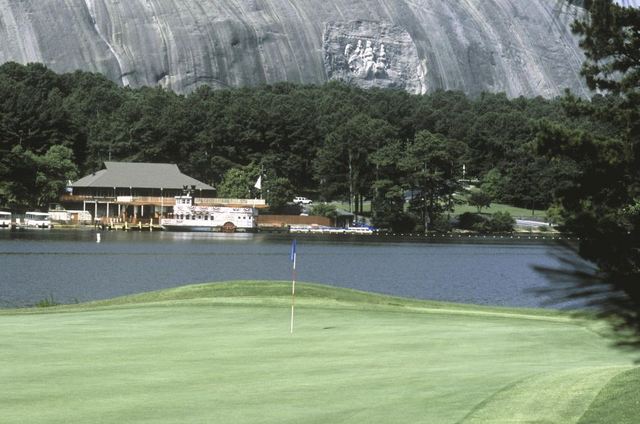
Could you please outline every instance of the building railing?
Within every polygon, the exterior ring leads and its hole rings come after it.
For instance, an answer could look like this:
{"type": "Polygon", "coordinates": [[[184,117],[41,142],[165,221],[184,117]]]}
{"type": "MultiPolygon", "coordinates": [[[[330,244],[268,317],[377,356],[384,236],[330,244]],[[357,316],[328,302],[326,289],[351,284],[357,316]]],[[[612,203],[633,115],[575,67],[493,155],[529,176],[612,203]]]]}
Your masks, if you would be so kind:
{"type": "Polygon", "coordinates": [[[234,205],[259,208],[262,207],[266,207],[266,201],[263,199],[248,199],[226,198],[200,198],[196,197],[194,201],[196,205],[205,206],[215,206],[234,205]]]}
{"type": "Polygon", "coordinates": [[[60,196],[60,201],[65,202],[73,202],[92,201],[92,202],[97,200],[101,202],[105,201],[115,202],[117,197],[111,196],[102,196],[80,195],[70,195],[66,194],[60,196]]]}
{"type": "Polygon", "coordinates": [[[175,197],[145,196],[103,196],[81,195],[63,195],[59,198],[61,202],[85,202],[92,203],[96,202],[101,203],[106,203],[140,205],[160,205],[171,206],[175,204],[175,197]]]}
{"type": "MultiPolygon", "coordinates": [[[[175,197],[143,196],[102,196],[80,195],[67,195],[60,196],[60,202],[71,202],[110,203],[128,205],[140,205],[171,206],[175,205],[175,197]]],[[[265,199],[246,199],[224,198],[203,198],[195,197],[194,200],[195,205],[202,206],[231,206],[244,207],[265,208],[267,205],[265,199]]]]}

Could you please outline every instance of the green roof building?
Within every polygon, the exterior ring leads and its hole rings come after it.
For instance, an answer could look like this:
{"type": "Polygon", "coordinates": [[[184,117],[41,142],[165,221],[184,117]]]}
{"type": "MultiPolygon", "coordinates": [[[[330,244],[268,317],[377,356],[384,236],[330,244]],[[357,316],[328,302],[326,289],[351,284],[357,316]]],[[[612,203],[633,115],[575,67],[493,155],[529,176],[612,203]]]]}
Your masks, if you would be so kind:
{"type": "Polygon", "coordinates": [[[152,163],[115,162],[105,162],[103,169],[70,184],[76,194],[88,193],[93,195],[98,191],[111,190],[115,189],[119,191],[135,190],[137,195],[160,195],[159,190],[175,191],[178,196],[186,186],[205,193],[211,198],[215,192],[214,188],[182,173],[176,164],[152,163]]]}
{"type": "Polygon", "coordinates": [[[105,162],[103,169],[71,183],[68,188],[68,193],[61,197],[61,203],[68,209],[78,209],[87,210],[92,213],[94,219],[124,222],[136,222],[141,219],[159,218],[175,204],[175,196],[182,195],[186,190],[190,190],[198,203],[212,203],[215,193],[215,188],[182,173],[176,164],[155,163],[105,162]]]}

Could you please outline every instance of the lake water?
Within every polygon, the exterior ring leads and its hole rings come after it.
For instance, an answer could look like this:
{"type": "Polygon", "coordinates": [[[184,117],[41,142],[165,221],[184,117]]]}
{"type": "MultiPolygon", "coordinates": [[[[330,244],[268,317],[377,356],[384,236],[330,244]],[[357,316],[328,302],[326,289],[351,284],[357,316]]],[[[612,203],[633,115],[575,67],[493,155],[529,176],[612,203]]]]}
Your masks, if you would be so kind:
{"type": "MultiPolygon", "coordinates": [[[[195,283],[244,279],[273,280],[291,280],[289,254],[292,235],[144,232],[102,232],[101,243],[96,243],[96,232],[89,230],[33,230],[20,232],[0,231],[0,307],[18,307],[33,304],[47,297],[65,303],[101,299],[195,283]]],[[[551,287],[547,279],[532,267],[539,266],[555,268],[562,267],[560,258],[580,261],[572,250],[551,242],[520,243],[507,240],[486,242],[413,241],[372,237],[337,237],[333,238],[297,237],[297,267],[298,281],[314,282],[405,297],[491,305],[537,307],[545,305],[545,299],[538,291],[551,287]]]]}

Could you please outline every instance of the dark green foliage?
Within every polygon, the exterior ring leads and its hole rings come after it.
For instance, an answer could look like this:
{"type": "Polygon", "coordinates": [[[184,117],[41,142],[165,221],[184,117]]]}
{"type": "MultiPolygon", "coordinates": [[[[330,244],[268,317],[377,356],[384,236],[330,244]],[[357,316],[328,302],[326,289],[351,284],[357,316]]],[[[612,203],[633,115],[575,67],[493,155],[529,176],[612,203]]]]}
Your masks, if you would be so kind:
{"type": "Polygon", "coordinates": [[[258,178],[259,174],[259,169],[254,164],[244,167],[238,167],[229,169],[224,175],[222,180],[217,187],[217,193],[219,197],[226,198],[251,198],[255,189],[254,185],[258,178]]]}
{"type": "Polygon", "coordinates": [[[372,222],[375,227],[394,232],[409,232],[413,230],[415,223],[404,211],[404,206],[405,202],[404,191],[399,180],[388,179],[383,177],[373,183],[374,197],[372,201],[372,222]]]}
{"type": "Polygon", "coordinates": [[[508,212],[495,212],[487,224],[487,228],[489,232],[500,233],[505,233],[512,232],[514,228],[515,221],[508,212]]]}
{"type": "MultiPolygon", "coordinates": [[[[423,231],[416,216],[405,212],[387,214],[387,219],[381,223],[375,220],[373,221],[375,226],[380,229],[389,231],[393,233],[400,234],[411,233],[415,231],[423,231]]],[[[379,216],[384,216],[384,210],[382,210],[379,216]]]]}
{"type": "Polygon", "coordinates": [[[450,232],[453,228],[453,226],[449,215],[442,214],[437,216],[431,223],[429,230],[439,233],[445,233],[450,232]]]}
{"type": "Polygon", "coordinates": [[[595,127],[603,127],[602,131],[585,131],[547,122],[543,123],[538,136],[538,150],[572,171],[557,190],[557,196],[561,203],[566,229],[582,236],[581,253],[598,264],[601,270],[614,276],[620,283],[638,281],[640,262],[640,229],[635,211],[640,197],[640,123],[640,35],[640,10],[618,6],[609,0],[594,0],[589,2],[589,15],[574,24],[574,31],[582,37],[581,43],[587,58],[583,68],[583,73],[591,87],[607,91],[614,95],[604,98],[599,96],[589,103],[567,95],[563,105],[570,114],[591,121],[595,127]]]}
{"type": "Polygon", "coordinates": [[[68,180],[76,178],[77,168],[74,162],[74,149],[84,153],[84,136],[73,123],[70,113],[64,108],[64,98],[67,90],[61,78],[41,65],[35,64],[24,66],[13,63],[6,63],[0,67],[0,207],[21,211],[32,208],[46,208],[49,202],[55,201],[68,180]]]}
{"type": "Polygon", "coordinates": [[[270,213],[277,213],[283,210],[296,194],[292,184],[287,178],[281,177],[268,177],[262,184],[263,195],[269,207],[270,213]]]}
{"type": "MultiPolygon", "coordinates": [[[[581,113],[593,103],[581,100],[508,99],[504,94],[484,94],[473,100],[461,93],[440,91],[427,96],[416,96],[393,90],[366,90],[333,81],[323,86],[302,86],[286,83],[254,88],[215,90],[203,86],[186,97],[158,88],[122,89],[99,75],[84,72],[56,75],[40,64],[24,66],[10,63],[0,67],[0,207],[19,209],[44,206],[55,199],[65,180],[99,169],[105,160],[166,162],[178,164],[183,172],[218,188],[218,195],[259,196],[253,187],[258,174],[257,166],[247,173],[249,164],[258,164],[264,169],[266,185],[262,193],[276,210],[297,193],[311,193],[324,200],[349,200],[356,215],[367,215],[362,206],[366,199],[372,203],[371,219],[377,227],[398,231],[419,222],[422,229],[433,227],[453,207],[453,197],[465,163],[468,177],[483,179],[482,188],[497,201],[540,208],[550,206],[552,191],[573,185],[564,163],[543,161],[532,146],[543,118],[552,124],[611,138],[621,133],[618,120],[596,127],[581,113]],[[41,163],[53,145],[68,148],[59,166],[53,167],[41,163]]],[[[617,103],[602,95],[593,101],[606,106],[617,103]]]]}
{"type": "Polygon", "coordinates": [[[338,215],[337,209],[335,205],[327,203],[318,203],[313,205],[310,209],[310,215],[321,216],[333,219],[335,219],[338,215]]]}
{"type": "Polygon", "coordinates": [[[470,212],[465,212],[458,217],[457,227],[461,229],[468,230],[475,230],[480,225],[484,225],[486,219],[482,215],[470,212]]]}
{"type": "Polygon", "coordinates": [[[573,25],[574,32],[582,37],[580,44],[584,51],[587,58],[583,65],[582,73],[586,78],[588,85],[593,89],[597,88],[617,94],[634,95],[640,95],[638,91],[640,87],[640,38],[640,10],[632,7],[621,7],[611,0],[588,0],[588,6],[589,14],[585,19],[576,21],[573,25]]]}
{"type": "Polygon", "coordinates": [[[325,199],[346,198],[349,202],[353,202],[356,215],[361,213],[360,203],[363,197],[370,194],[372,183],[375,178],[375,169],[372,165],[371,154],[395,138],[395,129],[386,121],[372,118],[361,113],[345,121],[326,136],[323,146],[318,151],[315,166],[316,177],[320,184],[321,195],[325,199]]]}
{"type": "Polygon", "coordinates": [[[370,158],[374,170],[375,180],[372,185],[372,222],[375,227],[396,232],[410,232],[413,228],[412,221],[404,212],[405,200],[405,189],[403,183],[404,174],[399,168],[399,164],[404,152],[404,144],[396,139],[381,147],[371,154],[370,158]]]}
{"type": "Polygon", "coordinates": [[[475,231],[481,233],[508,233],[514,230],[515,221],[508,212],[497,212],[489,217],[477,213],[465,212],[459,216],[458,220],[457,227],[461,229],[475,231]]]}
{"type": "Polygon", "coordinates": [[[399,169],[404,172],[407,189],[411,189],[410,210],[420,217],[423,231],[429,231],[431,226],[442,213],[454,210],[453,194],[460,188],[461,168],[460,159],[466,152],[466,144],[450,140],[438,134],[434,134],[427,131],[421,131],[416,134],[415,139],[406,146],[405,151],[398,164],[399,169]]]}
{"type": "Polygon", "coordinates": [[[467,201],[470,206],[475,206],[480,214],[482,209],[483,208],[487,208],[491,206],[492,196],[486,192],[482,190],[473,190],[469,193],[467,201]]]}
{"type": "MultiPolygon", "coordinates": [[[[640,301],[640,220],[639,208],[640,196],[640,9],[620,6],[609,0],[591,0],[586,2],[589,14],[574,24],[574,32],[580,36],[586,59],[582,71],[589,85],[600,90],[606,96],[596,96],[589,102],[567,95],[563,101],[563,106],[573,122],[587,122],[589,124],[577,127],[561,122],[543,122],[538,137],[538,151],[570,171],[555,188],[558,207],[565,230],[580,236],[580,254],[597,264],[599,270],[597,278],[576,272],[573,276],[561,275],[562,280],[578,281],[566,297],[586,296],[598,307],[604,316],[610,317],[630,345],[640,346],[640,317],[638,313],[640,301]]],[[[549,272],[557,278],[558,273],[549,272]]]]}
{"type": "Polygon", "coordinates": [[[556,160],[565,162],[576,170],[574,177],[557,190],[557,195],[561,202],[565,230],[578,234],[584,239],[580,246],[581,252],[585,257],[597,263],[603,271],[618,275],[620,282],[637,278],[640,261],[638,250],[640,243],[640,226],[635,211],[640,197],[638,171],[636,166],[637,158],[629,149],[628,140],[599,138],[591,134],[550,126],[540,134],[540,149],[556,160]]]}
{"type": "MultiPolygon", "coordinates": [[[[10,153],[15,146],[43,156],[53,144],[70,148],[79,175],[99,169],[105,160],[166,162],[177,163],[184,172],[214,186],[221,184],[224,174],[230,169],[258,162],[273,178],[287,178],[295,192],[318,192],[322,198],[351,200],[355,212],[361,215],[364,198],[374,201],[373,218],[383,223],[404,212],[403,191],[411,187],[405,172],[383,156],[400,159],[423,129],[442,139],[450,149],[459,142],[470,147],[455,158],[457,174],[465,162],[470,176],[481,177],[492,166],[508,180],[520,171],[513,163],[523,145],[533,140],[534,117],[558,118],[558,102],[535,99],[508,99],[503,95],[486,94],[477,99],[470,99],[460,92],[438,92],[428,96],[415,96],[392,90],[365,90],[335,82],[319,87],[284,83],[256,88],[216,90],[203,86],[188,96],[177,95],[159,88],[123,89],[99,75],[82,72],[58,75],[37,64],[25,66],[9,63],[0,67],[0,175],[5,182],[0,206],[33,205],[37,197],[30,193],[29,166],[19,153],[10,153]],[[395,154],[377,154],[393,143],[396,149],[395,154]]],[[[526,204],[527,187],[516,193],[507,186],[495,193],[496,200],[526,204]]],[[[511,184],[521,188],[521,180],[511,184]]]]}

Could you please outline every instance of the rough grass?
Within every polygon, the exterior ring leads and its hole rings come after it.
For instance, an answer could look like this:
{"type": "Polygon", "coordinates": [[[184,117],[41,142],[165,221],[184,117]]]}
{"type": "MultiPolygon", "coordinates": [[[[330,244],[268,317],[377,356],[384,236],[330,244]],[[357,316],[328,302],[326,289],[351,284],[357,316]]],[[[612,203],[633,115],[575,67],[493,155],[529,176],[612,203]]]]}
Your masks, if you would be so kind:
{"type": "Polygon", "coordinates": [[[635,368],[630,370],[616,375],[609,382],[599,393],[579,422],[579,424],[611,423],[622,424],[636,424],[640,419],[640,368],[635,368]]]}
{"type": "MultiPolygon", "coordinates": [[[[2,423],[99,422],[373,423],[536,422],[596,422],[609,414],[607,401],[625,388],[640,390],[632,355],[612,348],[610,340],[593,331],[594,321],[551,311],[491,308],[416,301],[310,284],[297,285],[295,334],[289,335],[290,282],[237,282],[225,284],[203,284],[85,304],[36,309],[4,311],[0,314],[0,413],[2,423]]],[[[615,409],[630,415],[636,398],[628,396],[615,409]]]]}

